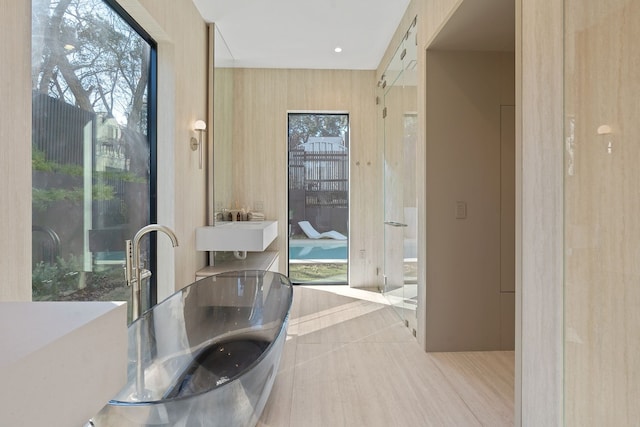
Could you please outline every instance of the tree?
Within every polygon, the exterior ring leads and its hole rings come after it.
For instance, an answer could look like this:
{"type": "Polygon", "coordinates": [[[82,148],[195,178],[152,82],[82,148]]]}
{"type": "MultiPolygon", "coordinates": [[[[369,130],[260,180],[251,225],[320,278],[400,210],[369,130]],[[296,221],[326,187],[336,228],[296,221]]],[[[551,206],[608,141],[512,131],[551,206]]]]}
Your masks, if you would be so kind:
{"type": "Polygon", "coordinates": [[[107,117],[115,117],[122,126],[146,134],[147,120],[145,110],[149,69],[149,45],[102,0],[33,0],[33,71],[32,81],[34,92],[60,99],[81,109],[107,117]]]}
{"type": "Polygon", "coordinates": [[[344,114],[327,114],[302,113],[298,114],[289,114],[289,144],[291,149],[308,141],[309,137],[328,137],[345,136],[345,145],[348,145],[347,134],[348,136],[348,115],[344,114]]]}

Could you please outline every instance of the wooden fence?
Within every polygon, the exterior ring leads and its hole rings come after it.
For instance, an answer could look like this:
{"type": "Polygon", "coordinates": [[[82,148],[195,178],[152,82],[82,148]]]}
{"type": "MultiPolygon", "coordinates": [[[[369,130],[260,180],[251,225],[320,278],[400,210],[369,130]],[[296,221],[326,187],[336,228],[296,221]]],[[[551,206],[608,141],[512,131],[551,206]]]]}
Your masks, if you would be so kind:
{"type": "Polygon", "coordinates": [[[289,190],[303,190],[305,194],[305,206],[346,207],[348,203],[348,153],[340,151],[316,152],[305,151],[304,149],[291,149],[289,153],[289,190]]]}

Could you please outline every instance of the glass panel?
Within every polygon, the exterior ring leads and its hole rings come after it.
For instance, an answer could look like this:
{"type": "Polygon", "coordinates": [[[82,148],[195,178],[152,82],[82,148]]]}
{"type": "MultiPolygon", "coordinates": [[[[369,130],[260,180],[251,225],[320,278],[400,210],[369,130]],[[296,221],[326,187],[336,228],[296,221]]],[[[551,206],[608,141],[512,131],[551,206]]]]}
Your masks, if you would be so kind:
{"type": "Polygon", "coordinates": [[[36,0],[32,6],[33,183],[33,300],[129,300],[130,292],[125,286],[122,266],[124,259],[124,242],[150,220],[150,154],[148,105],[152,47],[134,29],[103,1],[36,0]]]}
{"type": "Polygon", "coordinates": [[[291,113],[289,117],[289,276],[294,283],[347,283],[348,253],[348,219],[349,157],[348,153],[349,141],[349,118],[347,114],[339,114],[291,113]]]}
{"type": "Polygon", "coordinates": [[[384,263],[385,282],[384,293],[403,320],[407,321],[412,330],[417,329],[417,201],[415,180],[416,172],[417,110],[417,60],[416,27],[415,22],[409,29],[384,75],[396,78],[384,86],[384,105],[386,113],[384,120],[384,225],[385,234],[384,263]]]}
{"type": "MultiPolygon", "coordinates": [[[[209,173],[213,172],[214,176],[213,180],[216,217],[223,218],[222,211],[234,207],[233,190],[233,115],[233,97],[234,59],[230,50],[217,26],[215,26],[215,47],[214,51],[215,57],[214,84],[214,121],[213,130],[215,167],[209,173]]],[[[253,206],[253,210],[263,213],[263,206],[253,206]]]]}
{"type": "Polygon", "coordinates": [[[640,237],[640,219],[638,215],[640,172],[638,161],[640,157],[640,105],[638,101],[640,94],[640,3],[636,0],[565,0],[565,233],[565,307],[564,311],[565,331],[565,422],[567,426],[604,425],[637,425],[640,415],[640,359],[638,355],[640,348],[640,265],[638,253],[640,237]]]}

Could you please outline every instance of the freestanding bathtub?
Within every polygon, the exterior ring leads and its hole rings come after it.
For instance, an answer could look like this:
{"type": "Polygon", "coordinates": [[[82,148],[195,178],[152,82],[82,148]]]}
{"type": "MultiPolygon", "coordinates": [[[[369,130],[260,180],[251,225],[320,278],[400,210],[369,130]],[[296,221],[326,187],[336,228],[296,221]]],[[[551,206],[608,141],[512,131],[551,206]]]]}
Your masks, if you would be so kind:
{"type": "Polygon", "coordinates": [[[149,310],[129,326],[129,364],[127,385],[90,422],[97,427],[159,426],[186,427],[208,427],[215,426],[234,427],[255,426],[264,408],[274,382],[285,340],[293,292],[290,280],[280,274],[263,271],[235,271],[204,278],[179,291],[149,310]]]}

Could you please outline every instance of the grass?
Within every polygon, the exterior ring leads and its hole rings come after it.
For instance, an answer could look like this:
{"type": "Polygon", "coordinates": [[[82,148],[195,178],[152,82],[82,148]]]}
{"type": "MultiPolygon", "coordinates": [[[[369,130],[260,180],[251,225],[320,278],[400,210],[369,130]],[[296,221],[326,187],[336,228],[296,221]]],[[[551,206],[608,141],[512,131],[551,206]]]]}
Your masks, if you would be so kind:
{"type": "Polygon", "coordinates": [[[347,263],[291,263],[289,266],[289,276],[292,282],[299,283],[347,283],[347,263]]]}

